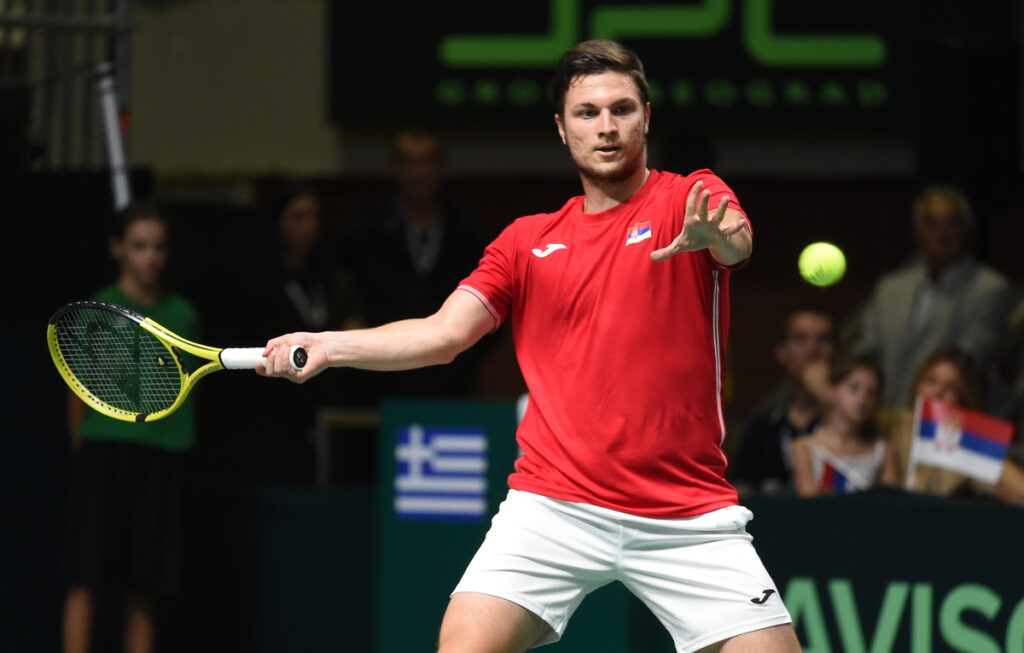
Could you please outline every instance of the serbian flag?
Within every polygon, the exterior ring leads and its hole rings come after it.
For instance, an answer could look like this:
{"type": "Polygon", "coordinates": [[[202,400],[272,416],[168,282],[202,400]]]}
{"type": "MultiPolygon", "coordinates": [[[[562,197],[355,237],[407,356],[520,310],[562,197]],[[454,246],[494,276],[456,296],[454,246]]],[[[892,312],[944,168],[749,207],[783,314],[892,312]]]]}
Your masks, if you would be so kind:
{"type": "Polygon", "coordinates": [[[822,476],[818,488],[820,492],[828,494],[842,494],[853,491],[857,488],[852,484],[844,473],[826,461],[823,464],[822,476]]]}
{"type": "Polygon", "coordinates": [[[627,232],[627,236],[626,245],[628,245],[643,241],[652,237],[651,226],[651,222],[645,222],[643,223],[637,223],[630,228],[627,232]]]}
{"type": "Polygon", "coordinates": [[[913,438],[911,452],[911,463],[929,465],[955,471],[987,483],[996,483],[1001,474],[1004,461],[1014,430],[1013,424],[976,411],[969,410],[933,399],[918,397],[915,409],[913,438]]]}

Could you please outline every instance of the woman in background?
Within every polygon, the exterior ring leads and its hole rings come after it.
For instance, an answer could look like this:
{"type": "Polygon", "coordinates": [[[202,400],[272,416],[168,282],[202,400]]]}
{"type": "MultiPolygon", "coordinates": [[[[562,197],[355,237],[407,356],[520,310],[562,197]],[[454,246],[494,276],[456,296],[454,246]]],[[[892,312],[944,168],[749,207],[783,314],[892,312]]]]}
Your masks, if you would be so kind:
{"type": "MultiPolygon", "coordinates": [[[[970,355],[954,347],[943,347],[932,353],[917,371],[914,377],[912,397],[932,398],[957,406],[977,411],[981,410],[983,402],[979,372],[970,355]]],[[[993,485],[974,480],[958,472],[925,465],[916,465],[911,490],[941,496],[959,496],[984,495],[993,496],[1007,503],[1024,505],[1024,470],[1008,459],[1004,464],[1000,479],[993,485]]],[[[907,475],[913,432],[913,398],[909,407],[897,410],[890,417],[888,430],[894,447],[898,478],[903,482],[907,475]]]]}

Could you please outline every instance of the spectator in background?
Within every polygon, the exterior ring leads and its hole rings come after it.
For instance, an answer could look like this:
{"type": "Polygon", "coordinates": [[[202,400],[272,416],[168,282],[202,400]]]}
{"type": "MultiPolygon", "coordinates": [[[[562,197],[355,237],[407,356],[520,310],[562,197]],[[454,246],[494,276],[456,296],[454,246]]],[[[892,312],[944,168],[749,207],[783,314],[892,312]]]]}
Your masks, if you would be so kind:
{"type": "Polygon", "coordinates": [[[1010,456],[1018,463],[1024,463],[1024,286],[1018,285],[1007,322],[1008,332],[1004,345],[999,352],[999,366],[994,386],[996,396],[991,406],[995,414],[1016,424],[1017,429],[1016,437],[1010,448],[1010,456]]]}
{"type": "MultiPolygon", "coordinates": [[[[365,326],[365,308],[353,274],[345,266],[346,258],[331,256],[327,227],[320,196],[312,186],[301,183],[285,183],[260,208],[265,228],[259,254],[245,280],[243,306],[233,318],[233,340],[258,343],[271,334],[289,330],[341,330],[365,326]]],[[[201,408],[202,424],[219,435],[201,444],[197,458],[214,467],[216,476],[251,482],[312,483],[315,471],[315,448],[309,437],[315,427],[319,409],[328,406],[355,406],[374,403],[375,397],[349,374],[326,377],[302,392],[287,385],[241,381],[208,390],[219,398],[215,405],[201,408]]]]}
{"type": "Polygon", "coordinates": [[[877,283],[860,319],[858,333],[852,348],[857,353],[870,356],[881,365],[887,385],[885,402],[901,405],[907,401],[914,373],[931,352],[944,345],[955,345],[971,355],[985,368],[989,365],[1004,329],[1009,300],[1009,287],[1005,278],[993,269],[978,262],[970,254],[973,222],[972,211],[967,199],[955,188],[938,186],[926,189],[915,202],[913,210],[913,235],[920,252],[906,267],[884,275],[877,283]]]}
{"type": "Polygon", "coordinates": [[[821,415],[820,401],[805,384],[804,373],[812,362],[830,359],[834,345],[834,322],[832,316],[820,309],[804,308],[790,313],[775,348],[775,358],[787,374],[784,386],[753,418],[746,431],[737,454],[730,467],[733,483],[741,493],[774,493],[792,490],[792,443],[796,437],[810,433],[819,423],[821,415]]]}
{"type": "Polygon", "coordinates": [[[879,483],[895,485],[898,481],[894,458],[890,447],[881,436],[875,419],[882,390],[882,377],[879,368],[867,359],[838,360],[830,366],[828,386],[825,395],[827,406],[821,423],[811,434],[797,438],[793,445],[793,474],[795,487],[798,494],[805,497],[865,490],[879,483]]]}
{"type": "MultiPolygon", "coordinates": [[[[75,476],[72,489],[69,543],[70,581],[63,617],[64,652],[83,653],[89,649],[98,598],[106,594],[124,597],[124,650],[133,653],[153,651],[155,636],[154,600],[178,591],[182,570],[185,474],[183,454],[193,445],[195,434],[192,402],[187,402],[167,418],[151,423],[123,423],[87,409],[84,403],[69,392],[68,410],[71,444],[75,454],[75,476]]],[[[168,226],[163,216],[152,207],[134,205],[121,212],[109,244],[112,255],[120,267],[120,279],[92,296],[94,300],[118,304],[152,318],[187,339],[199,340],[197,314],[184,298],[164,290],[160,282],[168,257],[168,226]]]]}
{"type": "MultiPolygon", "coordinates": [[[[393,191],[378,210],[348,238],[347,246],[355,262],[359,287],[366,295],[367,321],[373,326],[414,316],[420,317],[432,314],[464,277],[476,267],[484,244],[448,196],[445,185],[446,169],[442,145],[438,135],[428,131],[412,129],[399,132],[394,138],[392,154],[393,191]]],[[[390,375],[374,381],[384,384],[380,391],[389,394],[429,395],[466,395],[471,392],[481,351],[474,350],[451,365],[390,375]]]]}
{"type": "Polygon", "coordinates": [[[275,282],[261,287],[276,289],[276,294],[270,298],[271,304],[262,306],[265,317],[277,320],[277,324],[266,324],[267,333],[276,333],[284,329],[325,330],[338,330],[365,327],[363,306],[352,275],[335,261],[330,260],[324,247],[324,230],[321,200],[312,187],[304,185],[290,185],[281,191],[274,205],[273,216],[279,250],[279,264],[275,271],[279,277],[275,282]]]}
{"type": "MultiPolygon", "coordinates": [[[[978,411],[983,411],[983,404],[980,374],[970,355],[954,347],[943,347],[932,353],[916,372],[913,383],[913,391],[906,408],[894,409],[886,420],[895,455],[897,477],[902,484],[906,484],[913,431],[913,406],[915,397],[935,398],[947,403],[978,411]]],[[[957,472],[924,465],[916,465],[909,490],[942,496],[993,496],[1007,503],[1024,505],[1024,472],[1014,461],[1006,460],[1001,477],[995,485],[982,483],[957,472]]]]}

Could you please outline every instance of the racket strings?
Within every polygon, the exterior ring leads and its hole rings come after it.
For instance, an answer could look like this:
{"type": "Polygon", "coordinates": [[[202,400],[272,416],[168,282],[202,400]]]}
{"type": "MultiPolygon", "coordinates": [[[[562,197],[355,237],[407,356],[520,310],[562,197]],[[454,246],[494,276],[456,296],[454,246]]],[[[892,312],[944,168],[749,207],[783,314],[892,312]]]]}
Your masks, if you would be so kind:
{"type": "Polygon", "coordinates": [[[105,403],[118,409],[135,413],[152,413],[171,407],[181,391],[181,376],[171,350],[133,320],[111,312],[90,308],[84,308],[64,314],[55,324],[58,344],[62,355],[71,372],[88,392],[105,403]]]}

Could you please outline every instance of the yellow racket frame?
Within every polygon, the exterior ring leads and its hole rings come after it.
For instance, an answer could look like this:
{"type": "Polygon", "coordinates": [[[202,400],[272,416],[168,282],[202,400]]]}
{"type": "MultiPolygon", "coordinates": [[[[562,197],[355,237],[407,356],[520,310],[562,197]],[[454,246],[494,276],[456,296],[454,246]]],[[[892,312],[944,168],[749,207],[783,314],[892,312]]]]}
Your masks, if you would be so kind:
{"type": "Polygon", "coordinates": [[[209,374],[225,369],[220,359],[221,348],[207,346],[184,339],[155,321],[118,306],[96,302],[79,302],[82,306],[110,310],[134,321],[167,348],[179,372],[181,385],[177,398],[170,407],[151,413],[132,412],[117,408],[99,399],[80,382],[71,370],[61,352],[57,336],[57,328],[52,319],[47,329],[48,348],[58,371],[71,390],[91,408],[111,418],[131,422],[148,422],[163,418],[177,410],[186,399],[197,382],[209,374]],[[181,360],[181,350],[209,361],[191,373],[187,372],[181,360]]]}

